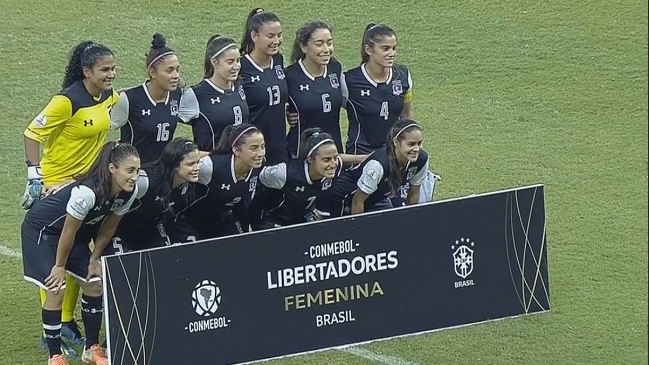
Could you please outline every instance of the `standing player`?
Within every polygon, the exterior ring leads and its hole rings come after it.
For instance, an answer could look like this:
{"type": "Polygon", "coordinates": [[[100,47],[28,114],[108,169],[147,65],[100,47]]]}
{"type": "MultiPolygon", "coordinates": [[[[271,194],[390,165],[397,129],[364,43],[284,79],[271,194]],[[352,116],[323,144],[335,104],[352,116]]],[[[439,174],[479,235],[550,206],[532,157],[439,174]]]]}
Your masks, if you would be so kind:
{"type": "Polygon", "coordinates": [[[313,128],[303,131],[301,138],[299,157],[277,165],[264,167],[259,176],[259,182],[264,187],[265,201],[266,205],[262,216],[261,229],[285,226],[322,219],[330,214],[323,209],[319,209],[328,198],[329,189],[334,179],[339,176],[345,163],[359,163],[367,156],[351,155],[339,155],[335,142],[329,134],[325,133],[319,128],[313,128]]]}
{"type": "Polygon", "coordinates": [[[421,128],[411,119],[400,119],[392,126],[387,137],[386,146],[374,152],[358,166],[343,172],[332,188],[329,211],[333,217],[389,208],[393,207],[389,199],[397,194],[402,185],[409,183],[410,187],[406,200],[407,205],[419,204],[420,187],[426,178],[428,165],[428,154],[421,149],[423,138],[421,128]]]}
{"type": "Polygon", "coordinates": [[[347,96],[347,92],[341,64],[332,57],[333,49],[331,30],[328,24],[321,21],[313,21],[305,24],[296,32],[291,59],[292,64],[286,69],[286,77],[289,93],[289,112],[297,112],[297,123],[292,123],[287,138],[289,151],[294,158],[300,149],[301,132],[309,128],[320,127],[326,133],[331,135],[339,151],[343,152],[340,125],[340,110],[347,96]]]}
{"type": "Polygon", "coordinates": [[[269,164],[275,164],[287,161],[286,140],[286,103],[288,99],[288,92],[285,73],[283,67],[283,57],[278,48],[282,42],[282,26],[277,16],[260,8],[255,8],[248,16],[241,46],[241,52],[243,56],[241,63],[241,74],[250,114],[249,119],[251,124],[256,125],[263,133],[267,146],[266,158],[269,164]]]}
{"type": "Polygon", "coordinates": [[[187,90],[181,101],[180,116],[182,121],[192,126],[194,141],[202,151],[212,151],[219,140],[226,126],[235,124],[247,123],[249,114],[246,95],[242,86],[238,84],[239,72],[241,68],[240,55],[237,45],[233,39],[227,36],[215,35],[209,39],[206,48],[204,63],[204,80],[187,90]]]}
{"type": "Polygon", "coordinates": [[[100,257],[103,250],[112,237],[121,218],[129,209],[137,193],[136,181],[140,164],[136,149],[132,145],[109,142],[102,147],[98,157],[88,172],[77,180],[55,188],[50,195],[35,204],[25,216],[21,229],[22,250],[25,280],[34,283],[47,292],[42,308],[42,321],[49,353],[48,365],[68,365],[61,351],[61,312],[66,283],[66,272],[74,276],[83,286],[82,307],[82,318],[87,338],[82,356],[84,362],[99,365],[107,365],[108,361],[99,343],[99,337],[103,312],[100,257]],[[92,254],[89,248],[90,238],[96,235],[95,246],[92,254]]]}
{"type": "MultiPolygon", "coordinates": [[[[175,204],[175,213],[172,221],[168,221],[166,226],[173,243],[180,243],[247,232],[249,228],[249,208],[256,191],[258,176],[263,164],[265,149],[264,136],[258,128],[249,124],[239,124],[226,127],[219,142],[210,155],[202,158],[200,164],[199,184],[207,186],[207,193],[197,195],[197,199],[192,201],[183,200],[180,204],[175,204]]],[[[199,193],[205,191],[198,188],[199,193]]]]}
{"type": "Polygon", "coordinates": [[[169,241],[162,222],[163,214],[173,208],[172,200],[183,198],[188,192],[188,182],[197,182],[199,173],[199,149],[191,140],[184,138],[176,138],[166,146],[158,160],[142,166],[137,183],[138,187],[138,199],[121,221],[113,238],[112,244],[107,247],[104,254],[116,254],[169,245],[169,241]]]}
{"type": "Polygon", "coordinates": [[[349,95],[346,108],[349,121],[348,138],[345,152],[353,154],[368,153],[385,146],[385,142],[388,132],[396,120],[403,118],[412,118],[412,79],[410,72],[406,66],[395,64],[397,41],[395,32],[386,25],[370,23],[366,28],[363,37],[361,53],[361,65],[344,73],[349,95]]]}
{"type": "MultiPolygon", "coordinates": [[[[86,173],[98,155],[110,126],[110,117],[109,112],[118,99],[118,95],[113,89],[113,81],[115,77],[115,63],[112,51],[106,46],[90,41],[79,43],[72,51],[65,73],[62,89],[29,125],[24,133],[24,139],[28,178],[27,186],[21,204],[24,209],[29,209],[35,201],[55,187],[71,180],[76,176],[86,173]],[[44,144],[42,159],[40,153],[40,144],[44,144]]],[[[83,339],[74,320],[74,311],[78,300],[79,286],[73,278],[69,277],[62,313],[63,328],[62,333],[64,338],[75,344],[83,343],[83,339]]],[[[74,350],[63,342],[65,354],[71,357],[75,355],[74,350]]],[[[41,290],[41,301],[45,301],[45,291],[41,290]]],[[[45,336],[40,341],[45,347],[45,336]]]]}
{"type": "Polygon", "coordinates": [[[136,147],[144,164],[158,159],[163,149],[173,137],[178,121],[179,106],[182,90],[178,87],[180,63],[174,51],[166,46],[166,39],[160,34],[156,33],[153,37],[152,46],[146,57],[146,67],[148,74],[148,80],[136,87],[127,90],[121,93],[118,101],[111,113],[111,125],[113,129],[121,128],[120,141],[130,143],[136,147]]]}

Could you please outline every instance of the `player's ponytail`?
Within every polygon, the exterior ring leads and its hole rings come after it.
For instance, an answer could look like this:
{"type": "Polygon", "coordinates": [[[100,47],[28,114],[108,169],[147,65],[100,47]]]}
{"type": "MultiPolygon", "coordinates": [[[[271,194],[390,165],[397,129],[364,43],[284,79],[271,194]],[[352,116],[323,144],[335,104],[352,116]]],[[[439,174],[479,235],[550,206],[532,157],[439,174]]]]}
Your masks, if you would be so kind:
{"type": "Polygon", "coordinates": [[[96,198],[96,204],[101,204],[109,199],[112,186],[112,175],[110,171],[111,164],[116,168],[125,160],[131,157],[139,158],[139,155],[135,147],[130,144],[110,141],[104,144],[100,150],[99,154],[94,162],[86,174],[76,177],[76,180],[82,181],[94,191],[96,198]]]}
{"type": "Polygon", "coordinates": [[[224,53],[228,50],[233,48],[237,48],[237,44],[233,38],[227,36],[223,36],[219,34],[215,34],[209,38],[207,43],[206,48],[204,59],[204,78],[207,79],[211,78],[214,74],[215,69],[214,68],[213,60],[217,60],[221,58],[224,53]]]}
{"type": "Polygon", "coordinates": [[[300,141],[300,147],[298,153],[298,159],[303,161],[307,161],[311,157],[317,155],[320,147],[326,145],[330,144],[335,146],[335,143],[332,138],[330,134],[326,133],[320,128],[308,128],[301,134],[300,141]]]}
{"type": "Polygon", "coordinates": [[[301,26],[296,32],[291,55],[290,59],[292,64],[306,57],[306,54],[302,51],[302,47],[307,47],[308,41],[312,38],[314,33],[319,29],[328,29],[331,33],[331,27],[326,23],[322,21],[310,21],[301,26]]]}
{"type": "Polygon", "coordinates": [[[264,24],[275,22],[281,22],[278,16],[271,12],[266,11],[262,8],[254,8],[248,15],[245,25],[240,50],[241,54],[250,54],[254,49],[255,44],[252,38],[252,32],[259,33],[264,24]]]}
{"type": "Polygon", "coordinates": [[[229,125],[224,129],[218,142],[215,147],[211,152],[212,155],[222,155],[233,154],[233,148],[240,148],[247,141],[248,137],[258,133],[262,133],[258,128],[253,125],[246,123],[242,123],[237,125],[229,125]]]}
{"type": "Polygon", "coordinates": [[[369,23],[365,28],[362,39],[361,52],[361,64],[367,63],[369,61],[370,57],[366,50],[366,46],[372,49],[377,42],[381,41],[382,38],[388,36],[397,36],[393,29],[388,26],[383,24],[369,23]]]}
{"type": "Polygon", "coordinates": [[[62,85],[62,89],[68,88],[76,82],[81,81],[85,78],[84,73],[84,68],[92,68],[100,58],[107,56],[113,56],[113,52],[107,47],[101,44],[96,43],[92,41],[85,41],[78,44],[71,52],[69,58],[68,65],[66,66],[64,78],[62,85]]]}
{"type": "Polygon", "coordinates": [[[388,134],[386,145],[389,164],[389,170],[387,174],[387,179],[390,190],[392,196],[396,195],[403,183],[402,178],[403,173],[397,159],[396,150],[396,146],[405,138],[405,134],[415,129],[420,130],[420,128],[414,120],[408,119],[398,119],[393,125],[388,134]]]}
{"type": "Polygon", "coordinates": [[[161,34],[155,33],[152,40],[150,49],[146,55],[146,67],[149,72],[154,69],[167,57],[175,54],[173,50],[167,47],[166,42],[166,38],[161,34]]]}

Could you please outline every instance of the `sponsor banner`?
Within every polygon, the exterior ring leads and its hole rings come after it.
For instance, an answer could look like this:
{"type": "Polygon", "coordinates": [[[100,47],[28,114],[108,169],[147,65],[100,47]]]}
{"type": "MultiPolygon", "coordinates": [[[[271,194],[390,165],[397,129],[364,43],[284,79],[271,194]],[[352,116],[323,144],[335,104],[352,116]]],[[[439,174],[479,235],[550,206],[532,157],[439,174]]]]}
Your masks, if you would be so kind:
{"type": "Polygon", "coordinates": [[[550,309],[543,186],[539,185],[348,217],[104,258],[105,294],[109,356],[113,365],[190,363],[196,365],[216,365],[237,364],[297,354],[525,314],[546,311],[550,309]]]}

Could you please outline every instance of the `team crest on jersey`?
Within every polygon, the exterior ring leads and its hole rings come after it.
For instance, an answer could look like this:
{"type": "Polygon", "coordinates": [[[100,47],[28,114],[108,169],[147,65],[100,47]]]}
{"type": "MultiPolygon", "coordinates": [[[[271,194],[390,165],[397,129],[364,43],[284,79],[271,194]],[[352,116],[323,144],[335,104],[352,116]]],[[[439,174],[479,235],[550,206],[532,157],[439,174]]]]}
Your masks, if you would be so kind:
{"type": "Polygon", "coordinates": [[[394,95],[397,96],[403,94],[403,88],[401,80],[394,80],[392,83],[392,90],[394,95]]]}
{"type": "Polygon", "coordinates": [[[118,199],[115,199],[112,206],[110,210],[113,211],[120,208],[124,205],[124,199],[120,199],[122,198],[118,199]]]}
{"type": "Polygon", "coordinates": [[[37,126],[42,127],[43,127],[46,125],[47,121],[46,115],[40,114],[34,119],[34,122],[37,126]]]}
{"type": "Polygon", "coordinates": [[[275,65],[276,76],[277,74],[278,79],[282,80],[285,79],[285,75],[283,69],[281,65],[277,65],[276,67],[275,65]]]}
{"type": "Polygon", "coordinates": [[[241,100],[246,100],[246,95],[242,86],[239,86],[238,88],[238,92],[240,96],[241,100]]]}
{"type": "Polygon", "coordinates": [[[332,180],[330,179],[325,179],[322,185],[322,191],[328,190],[330,188],[332,184],[332,180]]]}
{"type": "Polygon", "coordinates": [[[257,181],[258,177],[254,176],[256,177],[254,177],[250,179],[249,188],[249,192],[253,192],[254,193],[256,189],[257,181]]]}
{"type": "Polygon", "coordinates": [[[417,172],[417,167],[412,167],[408,169],[407,172],[406,180],[408,181],[412,179],[415,175],[417,172]]]}
{"type": "Polygon", "coordinates": [[[172,99],[170,102],[170,108],[171,116],[175,116],[174,117],[178,116],[179,110],[178,102],[176,99],[172,99]]]}
{"type": "Polygon", "coordinates": [[[340,87],[339,81],[338,77],[336,73],[331,73],[333,74],[329,74],[329,78],[331,86],[334,89],[336,89],[340,87]]]}

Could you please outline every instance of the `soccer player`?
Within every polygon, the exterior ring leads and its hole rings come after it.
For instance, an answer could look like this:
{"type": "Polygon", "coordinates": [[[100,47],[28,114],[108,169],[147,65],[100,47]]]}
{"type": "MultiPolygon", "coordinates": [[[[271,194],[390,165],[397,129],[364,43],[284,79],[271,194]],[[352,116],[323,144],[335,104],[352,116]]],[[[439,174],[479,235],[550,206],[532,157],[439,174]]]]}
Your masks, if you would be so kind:
{"type": "Polygon", "coordinates": [[[219,140],[226,125],[248,123],[249,114],[245,91],[238,81],[241,67],[239,50],[237,45],[231,37],[215,35],[209,38],[206,48],[204,63],[204,80],[187,90],[181,101],[180,116],[182,121],[192,126],[194,141],[199,147],[201,151],[212,151],[219,140]]]}
{"type": "MultiPolygon", "coordinates": [[[[53,96],[47,105],[29,125],[24,133],[24,140],[28,179],[27,185],[21,204],[24,209],[29,209],[43,194],[47,194],[55,187],[71,180],[76,176],[87,172],[100,150],[110,126],[109,112],[119,98],[113,87],[113,81],[115,77],[115,62],[112,51],[106,46],[90,41],[79,43],[72,51],[65,72],[62,89],[57,95],[53,96]],[[42,158],[40,152],[41,144],[44,144],[42,158]]],[[[79,286],[73,278],[69,277],[62,313],[63,328],[62,333],[64,338],[74,344],[81,344],[84,340],[74,320],[74,311],[78,300],[79,286]]],[[[72,348],[62,343],[64,353],[71,358],[76,355],[72,348]]],[[[41,290],[41,301],[45,301],[45,291],[41,290]]],[[[41,343],[45,347],[45,340],[42,336],[41,343]]]]}
{"type": "Polygon", "coordinates": [[[146,67],[148,74],[148,79],[140,85],[121,92],[119,99],[111,113],[111,128],[120,130],[120,141],[130,143],[136,147],[139,153],[143,164],[157,160],[165,147],[173,137],[178,121],[179,107],[182,91],[178,86],[179,80],[180,63],[174,51],[166,46],[166,40],[163,35],[156,33],[153,37],[152,45],[146,57],[146,67]]]}
{"type": "Polygon", "coordinates": [[[409,119],[399,119],[389,131],[386,146],[372,153],[360,164],[349,170],[344,171],[331,189],[330,212],[332,217],[385,209],[393,207],[388,197],[394,196],[404,184],[409,183],[410,187],[406,201],[407,205],[419,204],[420,187],[426,178],[428,167],[428,154],[421,148],[423,140],[423,134],[417,123],[409,119]]]}
{"type": "Polygon", "coordinates": [[[257,127],[249,124],[239,124],[226,127],[215,149],[209,155],[201,159],[198,183],[207,187],[207,192],[199,189],[193,201],[182,200],[179,204],[174,204],[174,216],[172,221],[167,221],[166,227],[173,244],[247,232],[249,228],[249,208],[256,191],[258,176],[264,161],[265,151],[264,135],[257,127]]]}
{"type": "Polygon", "coordinates": [[[199,161],[200,155],[197,145],[187,138],[177,138],[168,143],[158,160],[142,165],[137,183],[138,187],[138,199],[132,204],[131,209],[122,219],[112,240],[112,245],[107,246],[103,255],[120,253],[165,246],[170,244],[163,225],[163,213],[173,209],[172,200],[184,197],[188,191],[188,182],[197,182],[199,173],[199,161]]]}
{"type": "Polygon", "coordinates": [[[267,146],[266,160],[270,164],[275,164],[286,161],[288,157],[286,146],[286,103],[288,99],[288,90],[283,65],[283,57],[278,48],[282,42],[282,26],[276,14],[255,7],[248,16],[241,46],[241,70],[242,82],[249,108],[249,122],[259,128],[263,133],[267,146]]]}
{"type": "Polygon", "coordinates": [[[259,182],[264,188],[264,201],[265,207],[262,217],[260,229],[279,227],[323,219],[329,215],[327,211],[317,208],[321,206],[323,200],[328,200],[328,193],[334,179],[339,176],[345,163],[360,163],[367,156],[359,155],[340,155],[333,138],[327,133],[323,132],[321,128],[312,128],[304,131],[301,136],[300,151],[298,157],[287,162],[276,165],[264,167],[259,176],[259,182]]]}
{"type": "Polygon", "coordinates": [[[346,107],[349,124],[346,152],[353,154],[368,153],[385,146],[386,137],[394,122],[401,118],[412,118],[412,90],[413,84],[410,72],[406,66],[395,64],[397,41],[395,31],[386,25],[372,23],[367,25],[363,37],[361,53],[361,66],[345,72],[345,80],[348,90],[348,99],[346,107]]]}
{"type": "Polygon", "coordinates": [[[49,353],[48,365],[68,365],[61,351],[61,312],[66,283],[66,273],[73,275],[80,283],[83,289],[82,304],[82,316],[86,337],[82,358],[84,362],[99,365],[108,365],[108,360],[99,343],[99,334],[103,317],[100,256],[106,244],[110,241],[121,218],[129,209],[137,193],[136,183],[140,164],[137,150],[132,145],[109,142],[102,147],[98,157],[87,173],[77,179],[55,188],[49,195],[35,204],[26,215],[21,227],[21,233],[24,273],[25,280],[34,283],[47,292],[42,308],[42,321],[49,353]],[[89,243],[96,232],[95,246],[91,254],[89,243]]]}
{"type": "Polygon", "coordinates": [[[314,127],[318,127],[331,136],[340,152],[343,152],[340,124],[340,110],[347,96],[347,90],[343,74],[342,66],[332,55],[334,50],[332,40],[331,29],[327,23],[320,21],[312,21],[303,25],[296,33],[291,56],[291,65],[286,68],[286,79],[289,95],[289,105],[288,109],[290,113],[297,113],[297,121],[288,120],[291,125],[287,138],[288,150],[294,158],[300,149],[300,140],[302,131],[314,127]]]}

